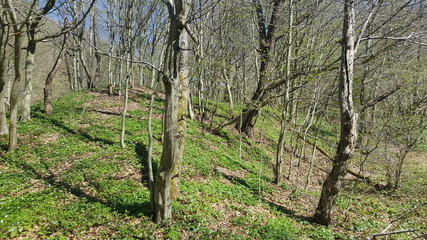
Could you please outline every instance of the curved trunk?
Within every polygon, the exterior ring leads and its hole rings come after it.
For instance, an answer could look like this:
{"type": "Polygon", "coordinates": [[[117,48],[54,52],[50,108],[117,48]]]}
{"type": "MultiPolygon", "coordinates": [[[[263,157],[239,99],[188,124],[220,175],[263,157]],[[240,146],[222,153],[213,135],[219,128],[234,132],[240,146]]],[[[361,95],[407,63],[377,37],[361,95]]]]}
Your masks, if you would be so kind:
{"type": "Polygon", "coordinates": [[[321,196],[314,216],[317,221],[324,225],[330,225],[332,221],[332,217],[333,209],[336,204],[336,200],[341,189],[341,181],[347,171],[354,149],[357,136],[357,130],[356,126],[357,120],[357,115],[354,110],[353,103],[353,73],[354,51],[354,23],[355,19],[354,12],[354,0],[345,0],[344,7],[344,14],[343,35],[342,50],[339,91],[339,98],[341,122],[341,130],[340,139],[332,169],[328,176],[324,182],[322,188],[321,196]]]}
{"type": "Polygon", "coordinates": [[[272,12],[268,23],[261,4],[258,0],[254,0],[256,14],[257,14],[260,56],[259,76],[257,88],[251,99],[250,104],[244,112],[246,112],[241,123],[235,125],[239,129],[249,137],[253,136],[253,128],[256,122],[256,118],[263,103],[267,98],[267,95],[265,89],[268,79],[268,68],[270,61],[270,55],[275,39],[275,32],[278,19],[277,18],[279,11],[279,6],[283,0],[274,0],[272,12]]]}
{"type": "Polygon", "coordinates": [[[44,96],[44,101],[45,113],[48,114],[48,115],[53,113],[52,102],[53,95],[52,92],[52,84],[56,74],[59,69],[60,64],[61,66],[62,61],[59,57],[60,57],[61,53],[60,53],[52,71],[49,74],[47,78],[45,83],[44,96]]]}

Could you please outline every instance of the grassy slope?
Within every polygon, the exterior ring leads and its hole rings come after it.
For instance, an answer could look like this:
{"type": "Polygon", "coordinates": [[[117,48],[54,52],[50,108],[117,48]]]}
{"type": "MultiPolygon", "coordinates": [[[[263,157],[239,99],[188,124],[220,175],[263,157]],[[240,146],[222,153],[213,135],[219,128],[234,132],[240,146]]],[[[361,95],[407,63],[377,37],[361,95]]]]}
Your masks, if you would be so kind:
{"type": "MultiPolygon", "coordinates": [[[[81,92],[67,95],[54,102],[56,113],[50,116],[44,116],[39,108],[35,107],[33,121],[19,124],[20,148],[16,153],[5,153],[1,149],[0,170],[0,238],[94,238],[191,239],[352,239],[378,232],[387,226],[390,220],[419,203],[426,200],[427,187],[425,154],[414,155],[414,159],[407,166],[404,185],[400,191],[389,196],[373,192],[369,186],[350,180],[346,182],[347,189],[338,201],[336,228],[327,228],[310,223],[309,219],[316,205],[321,182],[325,175],[323,171],[330,163],[319,156],[307,191],[301,189],[305,182],[305,176],[308,163],[303,160],[300,167],[293,167],[291,180],[279,187],[272,185],[272,162],[274,158],[274,142],[277,137],[277,123],[267,113],[259,121],[257,137],[251,140],[240,139],[236,131],[230,128],[222,131],[221,136],[213,135],[205,131],[201,123],[189,120],[181,188],[182,196],[174,205],[174,219],[167,227],[151,223],[145,162],[147,153],[147,94],[136,90],[131,93],[130,115],[127,119],[126,148],[121,150],[119,142],[120,128],[120,117],[111,113],[120,113],[121,99],[97,92],[87,93],[81,92]]],[[[424,207],[401,222],[397,228],[414,228],[426,233],[427,211],[424,207]]],[[[161,151],[160,145],[162,100],[158,98],[155,104],[153,128],[156,140],[154,161],[158,163],[161,151]]],[[[5,148],[5,140],[0,142],[5,148]]],[[[227,106],[222,106],[225,113],[227,106]]]]}

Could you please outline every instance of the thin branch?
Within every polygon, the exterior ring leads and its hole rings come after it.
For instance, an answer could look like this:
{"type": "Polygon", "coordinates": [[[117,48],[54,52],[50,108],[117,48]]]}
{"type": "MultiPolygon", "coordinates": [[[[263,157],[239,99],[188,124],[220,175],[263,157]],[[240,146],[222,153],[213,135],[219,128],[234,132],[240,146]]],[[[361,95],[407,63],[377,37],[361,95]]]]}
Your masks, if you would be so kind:
{"type": "Polygon", "coordinates": [[[92,1],[89,7],[82,17],[78,22],[73,25],[69,26],[64,26],[62,30],[59,32],[55,34],[49,35],[42,38],[35,40],[38,41],[44,41],[48,39],[51,39],[59,37],[74,30],[75,29],[80,25],[81,25],[91,11],[93,7],[95,4],[96,0],[92,0],[92,1]]]}
{"type": "Polygon", "coordinates": [[[361,112],[364,112],[367,108],[372,107],[378,103],[386,99],[393,94],[401,89],[401,85],[399,85],[395,88],[377,97],[371,101],[363,105],[361,112]]]}

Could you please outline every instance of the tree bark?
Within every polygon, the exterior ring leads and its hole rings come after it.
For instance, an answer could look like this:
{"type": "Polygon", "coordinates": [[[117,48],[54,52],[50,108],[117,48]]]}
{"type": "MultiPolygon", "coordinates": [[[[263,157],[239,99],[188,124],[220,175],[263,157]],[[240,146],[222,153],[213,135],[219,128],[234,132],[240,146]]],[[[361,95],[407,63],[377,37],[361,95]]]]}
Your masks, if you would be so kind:
{"type": "Polygon", "coordinates": [[[53,96],[52,91],[53,89],[52,84],[58,70],[62,62],[62,59],[60,58],[62,51],[63,50],[61,50],[56,61],[52,70],[48,75],[45,82],[44,95],[44,102],[45,114],[49,115],[53,113],[52,100],[53,96]]]}
{"type": "MultiPolygon", "coordinates": [[[[6,61],[7,63],[6,54],[7,39],[6,30],[6,25],[3,21],[3,16],[1,16],[0,21],[0,57],[0,137],[3,136],[8,136],[8,130],[6,114],[6,105],[7,81],[5,77],[7,66],[6,61]]],[[[4,14],[6,13],[1,13],[4,14]]]]}
{"type": "Polygon", "coordinates": [[[288,45],[286,61],[286,77],[288,80],[286,86],[285,94],[282,113],[281,124],[281,128],[277,145],[276,154],[275,178],[275,182],[277,185],[281,185],[283,180],[283,153],[285,138],[285,133],[287,121],[287,116],[289,108],[290,82],[291,64],[293,36],[292,26],[293,22],[293,0],[290,0],[289,5],[289,20],[288,41],[288,45]]]}
{"type": "Polygon", "coordinates": [[[10,20],[13,27],[14,39],[14,69],[15,77],[12,86],[11,94],[10,99],[10,114],[9,137],[9,143],[8,150],[9,152],[17,150],[17,132],[18,110],[18,99],[20,94],[21,86],[21,55],[22,33],[22,25],[19,26],[15,10],[10,0],[4,0],[5,7],[6,7],[9,14],[10,20]]]}
{"type": "Polygon", "coordinates": [[[23,106],[22,112],[21,121],[26,121],[31,120],[31,107],[32,99],[33,87],[34,59],[36,51],[37,45],[37,41],[35,38],[36,34],[36,30],[38,27],[43,17],[48,14],[48,13],[54,6],[57,0],[49,0],[44,7],[40,12],[36,12],[34,19],[33,20],[33,16],[29,16],[29,20],[26,24],[27,26],[27,30],[28,42],[26,50],[27,52],[25,68],[25,82],[23,103],[22,108],[23,106]]]}
{"type": "Polygon", "coordinates": [[[21,121],[27,121],[31,120],[31,102],[33,89],[32,87],[33,81],[34,63],[34,59],[36,48],[35,33],[35,29],[29,29],[27,33],[29,38],[29,42],[27,46],[27,52],[25,68],[25,77],[24,96],[23,100],[21,121]]]}
{"type": "Polygon", "coordinates": [[[357,121],[357,116],[354,110],[353,103],[353,75],[354,49],[355,38],[354,27],[355,18],[354,11],[354,0],[345,0],[344,7],[343,40],[342,38],[342,51],[339,90],[339,97],[341,124],[341,130],[340,139],[332,170],[327,177],[323,184],[321,195],[314,217],[320,223],[324,225],[330,225],[332,221],[332,217],[333,209],[336,204],[336,200],[341,189],[341,180],[346,173],[352,156],[357,135],[356,125],[357,121]]]}
{"type": "Polygon", "coordinates": [[[169,12],[170,24],[168,36],[167,49],[165,53],[165,61],[163,75],[163,81],[165,89],[165,105],[163,135],[163,150],[160,164],[156,178],[154,194],[154,217],[156,222],[160,222],[168,220],[172,217],[171,201],[176,198],[179,192],[179,175],[183,152],[186,128],[186,124],[188,88],[188,57],[189,53],[188,44],[188,33],[186,33],[185,26],[187,17],[192,0],[170,0],[166,2],[169,12]]]}
{"type": "Polygon", "coordinates": [[[257,87],[251,99],[250,104],[245,111],[244,117],[241,123],[236,124],[236,128],[240,128],[240,130],[248,136],[253,136],[253,128],[256,122],[256,118],[258,115],[261,103],[267,98],[267,93],[265,90],[268,78],[268,69],[270,62],[270,57],[275,38],[275,32],[277,24],[280,4],[281,4],[282,0],[274,0],[272,12],[269,21],[266,23],[266,16],[259,1],[260,0],[254,0],[255,8],[257,16],[258,26],[260,63],[259,68],[259,77],[257,87]]]}

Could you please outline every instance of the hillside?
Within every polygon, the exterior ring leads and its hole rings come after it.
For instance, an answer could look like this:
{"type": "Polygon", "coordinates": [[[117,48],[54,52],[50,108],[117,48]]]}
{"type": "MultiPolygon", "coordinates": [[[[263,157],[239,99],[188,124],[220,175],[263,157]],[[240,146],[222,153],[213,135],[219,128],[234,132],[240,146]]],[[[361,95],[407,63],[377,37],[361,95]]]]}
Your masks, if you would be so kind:
{"type": "MultiPolygon", "coordinates": [[[[19,150],[13,153],[5,153],[6,141],[0,139],[0,239],[229,239],[359,239],[381,231],[402,214],[427,200],[427,153],[422,150],[410,153],[404,171],[402,187],[396,192],[377,192],[372,186],[360,181],[349,175],[345,180],[346,188],[338,200],[337,219],[334,227],[327,228],[312,222],[311,218],[319,197],[322,183],[332,162],[318,153],[307,190],[304,189],[309,161],[302,159],[299,166],[293,166],[291,179],[280,186],[273,185],[273,165],[276,140],[279,132],[279,123],[269,115],[272,109],[265,109],[258,122],[254,139],[241,138],[238,132],[230,127],[213,136],[207,129],[209,122],[189,121],[185,149],[181,188],[182,196],[174,205],[174,220],[168,225],[158,225],[149,220],[151,216],[146,162],[148,141],[147,122],[148,104],[150,91],[142,88],[131,89],[128,116],[126,122],[126,149],[120,149],[120,135],[122,100],[119,96],[108,96],[103,90],[77,92],[62,97],[54,102],[55,114],[48,116],[43,114],[40,105],[33,107],[33,120],[19,124],[19,150]]],[[[420,233],[427,233],[427,207],[425,206],[399,219],[390,230],[413,229],[420,233]]],[[[156,143],[154,147],[154,162],[158,163],[161,152],[161,116],[163,109],[163,100],[160,95],[155,102],[153,127],[156,143]]],[[[402,234],[392,239],[412,239],[414,235],[402,234]]],[[[220,105],[218,115],[228,107],[220,105]]],[[[372,179],[378,179],[375,172],[371,172],[372,179]]]]}

